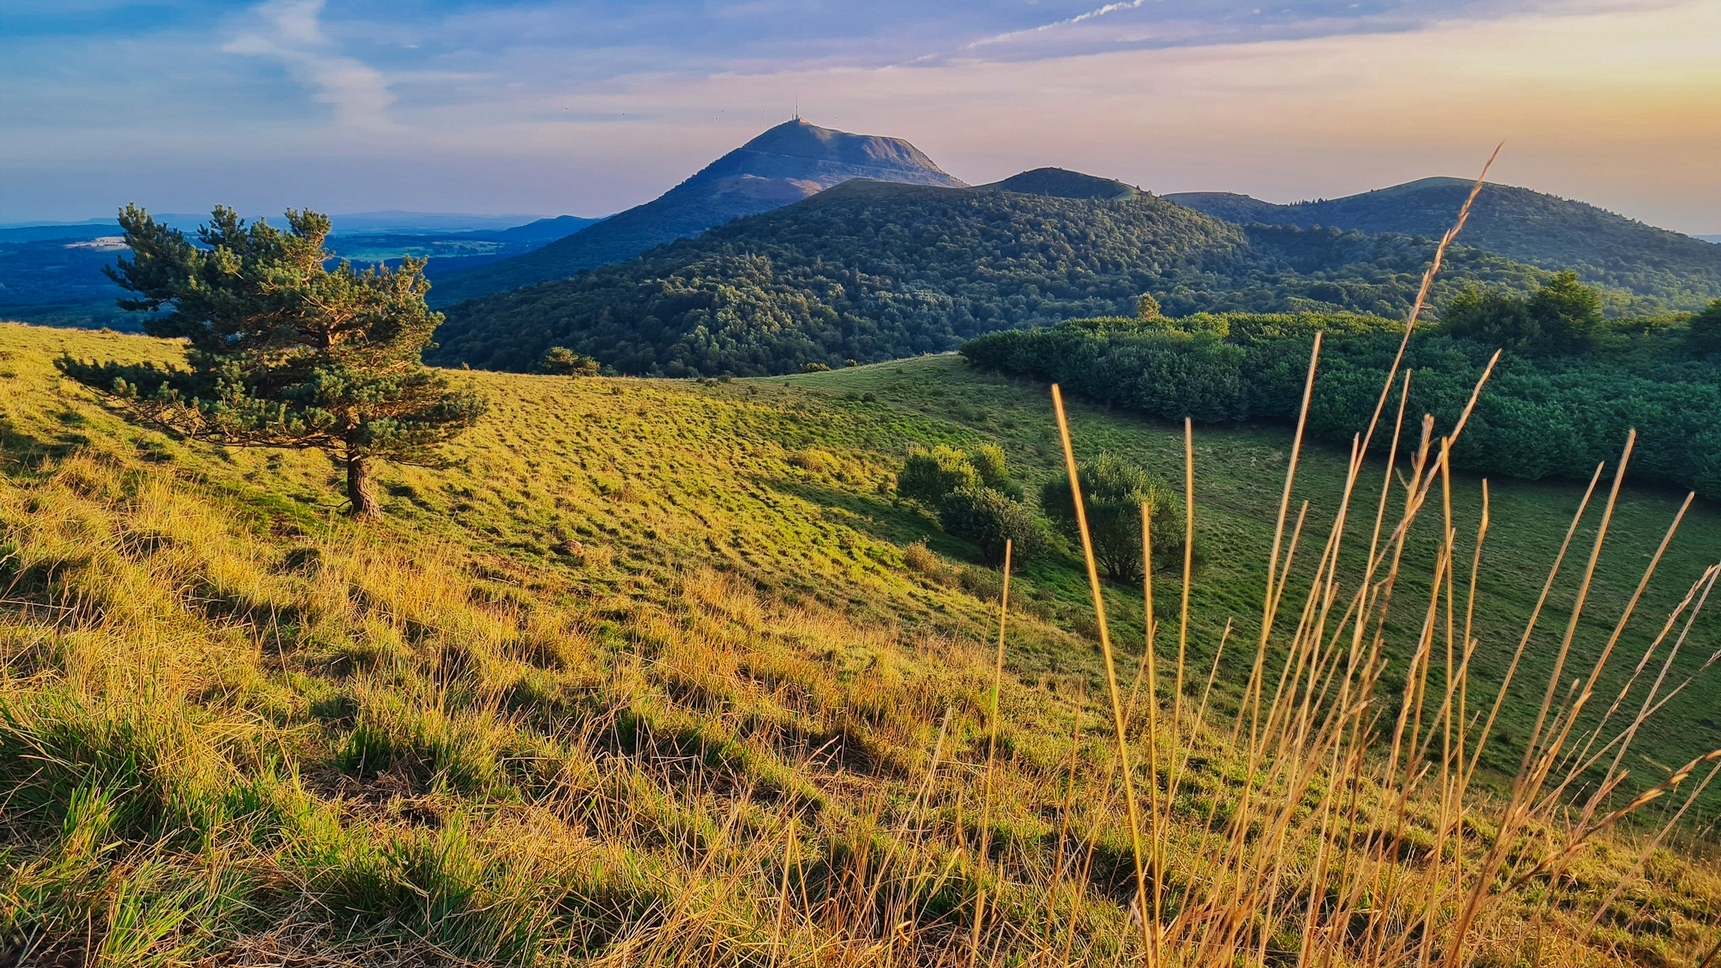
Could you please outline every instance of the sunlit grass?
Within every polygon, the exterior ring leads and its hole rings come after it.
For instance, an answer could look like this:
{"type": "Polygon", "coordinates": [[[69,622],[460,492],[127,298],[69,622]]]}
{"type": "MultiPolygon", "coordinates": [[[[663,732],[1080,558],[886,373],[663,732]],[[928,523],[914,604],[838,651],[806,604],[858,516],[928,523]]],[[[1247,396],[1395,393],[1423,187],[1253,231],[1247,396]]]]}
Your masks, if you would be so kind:
{"type": "MultiPolygon", "coordinates": [[[[469,375],[495,404],[451,471],[385,470],[385,524],[357,530],[340,516],[332,466],[315,454],[215,450],[125,426],[49,366],[63,344],[81,356],[171,356],[171,345],[134,337],[0,327],[0,806],[0,961],[190,964],[219,954],[237,963],[1068,964],[1140,959],[1130,826],[1116,790],[1114,731],[1086,582],[1074,550],[1013,576],[1002,676],[995,667],[1001,578],[887,492],[908,442],[1004,443],[1016,475],[1033,486],[1063,468],[1045,389],[972,374],[949,356],[775,380],[693,383],[469,375]]],[[[1420,923],[1449,924],[1458,839],[1469,872],[1485,855],[1540,705],[1610,479],[1599,484],[1516,677],[1531,686],[1501,707],[1461,826],[1440,796],[1400,796],[1408,768],[1347,754],[1298,772],[1307,685],[1334,669],[1328,643],[1365,559],[1374,507],[1354,511],[1328,585],[1318,567],[1349,468],[1344,454],[1304,448],[1288,507],[1313,502],[1286,573],[1284,619],[1270,638],[1258,730],[1247,720],[1268,553],[1293,441],[1279,430],[1196,431],[1197,516],[1186,668],[1176,669],[1181,576],[1156,574],[1157,690],[1143,684],[1125,725],[1139,790],[1154,813],[1162,944],[1231,943],[1274,964],[1301,957],[1307,916],[1355,921],[1357,943],[1313,942],[1337,964],[1383,964],[1420,923]],[[1320,650],[1278,688],[1282,658],[1311,649],[1327,587],[1337,591],[1320,650]]],[[[1464,614],[1482,488],[1454,475],[1448,541],[1443,489],[1405,534],[1395,609],[1382,628],[1378,721],[1389,738],[1400,710],[1425,710],[1416,747],[1438,792],[1445,676],[1446,594],[1441,590],[1424,702],[1401,700],[1432,589],[1449,583],[1476,639],[1464,722],[1488,708],[1583,491],[1565,486],[1493,485],[1473,617],[1464,614]]],[[[1654,844],[1669,799],[1643,826],[1602,835],[1547,876],[1492,896],[1469,950],[1489,964],[1693,964],[1714,944],[1721,885],[1704,839],[1708,799],[1654,844]]],[[[1620,493],[1553,708],[1600,653],[1683,497],[1628,489],[1620,493]]],[[[1625,674],[1721,549],[1721,514],[1690,508],[1616,648],[1625,674]]],[[[1639,729],[1626,764],[1641,790],[1703,751],[1714,688],[1700,678],[1639,729]]],[[[1072,407],[1077,456],[1112,449],[1183,485],[1184,431],[1072,407]]],[[[1143,663],[1142,590],[1104,587],[1125,700],[1143,663]]],[[[1541,804],[1507,862],[1516,873],[1571,835],[1563,815],[1541,804]]],[[[1698,621],[1667,671],[1665,694],[1714,652],[1713,619],[1698,621]]],[[[1604,734],[1630,723],[1681,626],[1675,627],[1604,734]]],[[[1350,733],[1310,730],[1330,756],[1362,748],[1350,733]]],[[[1626,679],[1604,670],[1593,703],[1607,706],[1626,679]]]]}

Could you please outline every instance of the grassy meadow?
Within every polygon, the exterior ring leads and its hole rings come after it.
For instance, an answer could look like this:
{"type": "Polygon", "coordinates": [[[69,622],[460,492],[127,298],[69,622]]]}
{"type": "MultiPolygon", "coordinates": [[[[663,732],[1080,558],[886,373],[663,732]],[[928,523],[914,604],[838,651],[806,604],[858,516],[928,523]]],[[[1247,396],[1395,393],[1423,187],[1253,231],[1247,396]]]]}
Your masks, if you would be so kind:
{"type": "MultiPolygon", "coordinates": [[[[1003,578],[891,488],[909,444],[998,442],[1030,491],[1065,466],[1046,387],[975,372],[950,354],[786,378],[678,381],[459,373],[491,401],[490,415],[452,447],[453,469],[381,468],[386,519],[364,527],[343,518],[335,466],[318,453],[193,445],[126,424],[51,366],[56,356],[173,360],[177,346],[140,337],[0,324],[0,964],[1054,965],[1136,963],[1156,953],[1129,909],[1136,890],[1130,815],[1119,798],[1105,659],[1078,549],[1067,547],[1011,576],[1001,677],[993,665],[1003,578]]],[[[1254,668],[1292,434],[1283,427],[1195,430],[1195,538],[1185,667],[1177,671],[1180,577],[1155,575],[1157,682],[1143,686],[1143,589],[1106,586],[1108,625],[1124,690],[1151,697],[1126,724],[1137,783],[1153,802],[1156,891],[1176,964],[1248,964],[1426,965],[1505,824],[1490,819],[1532,743],[1551,674],[1557,709],[1595,665],[1685,495],[1625,486],[1590,582],[1583,577],[1611,478],[1598,483],[1482,749],[1473,814],[1365,777],[1374,760],[1301,774],[1289,740],[1252,740],[1250,678],[1326,697],[1325,681],[1288,661],[1327,589],[1343,608],[1365,564],[1385,464],[1364,464],[1343,551],[1319,567],[1348,471],[1345,453],[1304,446],[1289,511],[1308,506],[1263,667],[1254,668]],[[1587,602],[1560,657],[1579,590],[1587,602]]],[[[1648,689],[1669,699],[1636,729],[1608,810],[1721,745],[1715,614],[1703,613],[1645,651],[1721,554],[1721,510],[1699,501],[1684,513],[1573,730],[1573,749],[1605,755],[1517,829],[1487,909],[1474,923],[1464,964],[1697,966],[1717,946],[1721,874],[1710,834],[1721,800],[1706,763],[1684,784],[1583,845],[1578,813],[1648,689]],[[1584,746],[1601,712],[1624,695],[1598,743],[1584,746]]],[[[1585,492],[1569,484],[1490,483],[1488,538],[1471,573],[1482,481],[1451,475],[1452,566],[1442,571],[1441,508],[1414,520],[1380,637],[1380,730],[1413,719],[1426,750],[1459,680],[1421,664],[1427,700],[1394,707],[1424,636],[1467,622],[1476,644],[1459,718],[1478,734],[1585,492]],[[1474,582],[1473,608],[1429,607],[1428,589],[1474,582]]],[[[1183,488],[1183,429],[1075,404],[1069,413],[1076,456],[1119,453],[1183,488]]]]}

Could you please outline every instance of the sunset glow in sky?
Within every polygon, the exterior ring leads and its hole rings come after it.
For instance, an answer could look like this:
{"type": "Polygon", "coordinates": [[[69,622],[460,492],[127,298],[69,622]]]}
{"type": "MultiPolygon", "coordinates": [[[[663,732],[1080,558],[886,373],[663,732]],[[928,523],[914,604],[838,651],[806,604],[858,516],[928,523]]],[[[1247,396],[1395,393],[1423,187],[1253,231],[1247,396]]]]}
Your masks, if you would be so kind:
{"type": "Polygon", "coordinates": [[[436,0],[279,0],[253,5],[199,0],[5,0],[0,5],[0,222],[98,217],[131,200],[163,212],[200,212],[221,201],[258,214],[301,205],[334,212],[381,210],[603,215],[649,199],[794,110],[821,125],[909,139],[955,176],[975,184],[1046,164],[1115,177],[1158,192],[1228,189],[1276,201],[1343,195],[1429,175],[1473,175],[1497,142],[1506,142],[1494,179],[1585,200],[1654,224],[1692,233],[1721,233],[1721,0],[1618,2],[1602,0],[1123,0],[868,0],[547,0],[479,3],[436,0]]]}

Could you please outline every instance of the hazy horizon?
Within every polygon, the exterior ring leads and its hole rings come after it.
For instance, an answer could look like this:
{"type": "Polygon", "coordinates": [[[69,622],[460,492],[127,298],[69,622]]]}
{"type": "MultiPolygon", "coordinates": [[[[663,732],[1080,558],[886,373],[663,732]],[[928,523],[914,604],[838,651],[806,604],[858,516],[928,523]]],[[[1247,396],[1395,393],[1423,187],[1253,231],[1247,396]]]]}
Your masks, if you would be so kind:
{"type": "Polygon", "coordinates": [[[1721,62],[1721,3],[1618,3],[1605,0],[1455,0],[1425,4],[1304,0],[1282,7],[1188,0],[956,2],[933,11],[899,0],[854,9],[815,2],[506,2],[283,0],[240,6],[196,0],[142,4],[109,0],[13,0],[0,18],[0,150],[0,223],[101,218],[129,200],[161,212],[200,212],[219,202],[264,215],[303,206],[329,211],[607,215],[650,199],[795,110],[824,127],[908,139],[954,176],[976,184],[1048,164],[1120,179],[1156,192],[1232,191],[1278,202],[1347,195],[1433,175],[1471,177],[1498,141],[1506,146],[1490,180],[1558,194],[1692,235],[1721,233],[1721,62]]]}

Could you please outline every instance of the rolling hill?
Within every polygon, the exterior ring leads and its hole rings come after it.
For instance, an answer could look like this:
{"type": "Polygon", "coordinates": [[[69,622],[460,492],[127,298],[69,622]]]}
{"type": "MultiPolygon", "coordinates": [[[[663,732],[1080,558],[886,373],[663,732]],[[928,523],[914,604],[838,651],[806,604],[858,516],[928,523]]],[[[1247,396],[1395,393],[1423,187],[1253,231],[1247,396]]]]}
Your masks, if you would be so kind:
{"type": "MultiPolygon", "coordinates": [[[[1630,291],[1655,307],[1670,309],[1700,309],[1707,300],[1721,296],[1721,248],[1691,237],[1642,223],[1588,204],[1518,187],[1489,184],[1481,192],[1463,236],[1467,244],[1549,270],[1575,269],[1586,281],[1630,291]]],[[[1400,233],[1425,238],[1440,238],[1473,184],[1461,179],[1436,177],[1340,198],[1284,204],[1269,203],[1249,196],[1223,192],[1177,193],[1166,198],[1232,223],[1336,228],[1373,233],[1400,233]]]]}
{"type": "MultiPolygon", "coordinates": [[[[1029,492],[1063,467],[1044,386],[978,373],[950,355],[784,378],[714,382],[463,374],[495,407],[452,451],[449,468],[385,467],[385,519],[364,529],[333,512],[330,462],[311,452],[219,448],[129,426],[52,368],[58,354],[175,362],[182,347],[141,337],[0,325],[0,802],[7,812],[0,864],[0,962],[53,964],[760,966],[1137,963],[1139,935],[1128,917],[1132,842],[1116,788],[1103,662],[1079,561],[1066,547],[1014,574],[1001,677],[994,669],[1000,577],[889,486],[909,444],[1000,445],[1029,492]],[[987,722],[994,688],[1000,699],[995,763],[987,722]]],[[[1192,585],[1187,714],[1215,669],[1212,725],[1160,724],[1159,756],[1188,751],[1164,834],[1169,918],[1201,890],[1254,888],[1211,876],[1239,793],[1254,766],[1226,743],[1252,662],[1290,432],[1246,427],[1196,433],[1198,571],[1192,585]]],[[[1471,949],[1478,964],[1684,966],[1712,947],[1721,886],[1706,846],[1682,829],[1660,846],[1630,834],[1597,838],[1560,877],[1497,889],[1471,949]]],[[[1356,881],[1356,868],[1320,861],[1350,842],[1406,884],[1404,914],[1359,910],[1327,938],[1419,917],[1425,860],[1445,828],[1421,802],[1394,813],[1370,781],[1351,788],[1357,826],[1341,838],[1299,799],[1274,851],[1247,851],[1246,864],[1286,857],[1261,941],[1294,952],[1304,917],[1356,881]]],[[[1626,486],[1592,582],[1567,560],[1483,766],[1515,770],[1580,583],[1590,605],[1573,630],[1569,675],[1595,661],[1679,504],[1674,495],[1626,486]]],[[[1485,709],[1532,610],[1582,489],[1502,481],[1491,489],[1492,533],[1475,572],[1473,716],[1485,709]]],[[[1699,503],[1668,547],[1600,691],[1611,692],[1691,582],[1721,554],[1721,514],[1699,503]]],[[[1313,502],[1266,667],[1276,677],[1348,470],[1342,450],[1305,447],[1292,502],[1313,502]]],[[[1181,429],[1078,403],[1070,409],[1078,457],[1113,452],[1180,484],[1181,429]]],[[[1717,744],[1712,682],[1702,678],[1641,728],[1632,784],[1717,744]]],[[[1401,671],[1417,647],[1444,526],[1429,518],[1407,542],[1383,654],[1401,671]]],[[[1106,588],[1121,672],[1141,670],[1144,602],[1139,588],[1106,588]]],[[[1158,708],[1172,710],[1179,582],[1159,577],[1158,708]]],[[[1473,869],[1494,835],[1495,805],[1481,800],[1453,848],[1473,869]]],[[[1716,631],[1709,613],[1669,663],[1673,681],[1700,670],[1716,631]]],[[[1482,509],[1477,479],[1453,476],[1451,526],[1474,535],[1482,509]]],[[[1525,857],[1562,844],[1565,825],[1552,821],[1522,841],[1525,857]]],[[[1137,718],[1129,735],[1138,765],[1154,743],[1137,718]]],[[[1600,513],[1593,503],[1573,545],[1588,548],[1600,513]]],[[[1412,949],[1354,965],[1414,961],[1412,949]]],[[[1457,587],[1472,579],[1467,537],[1457,587]]],[[[1348,590],[1359,563],[1338,563],[1348,590]]]]}
{"type": "Polygon", "coordinates": [[[549,245],[536,252],[443,281],[432,293],[433,304],[441,305],[485,294],[574,275],[581,270],[627,259],[660,244],[695,234],[737,218],[772,210],[851,179],[860,178],[920,185],[959,187],[963,183],[945,173],[915,147],[900,139],[856,135],[820,127],[798,119],[773,127],[715,161],[653,201],[611,216],[598,226],[549,245]]]}
{"type": "MultiPolygon", "coordinates": [[[[807,365],[838,366],[946,350],[979,333],[1073,317],[1133,314],[1139,295],[1151,291],[1174,316],[1200,310],[1352,309],[1394,316],[1407,309],[1433,246],[1404,236],[1232,225],[1116,181],[1044,168],[978,188],[946,188],[854,180],[787,207],[743,219],[587,273],[451,306],[431,359],[441,364],[530,371],[551,345],[565,345],[626,373],[736,375],[793,372],[807,365]]],[[[1467,277],[1525,288],[1541,270],[1462,247],[1453,253],[1441,292],[1467,277]]]]}

